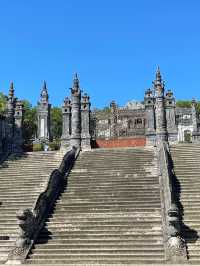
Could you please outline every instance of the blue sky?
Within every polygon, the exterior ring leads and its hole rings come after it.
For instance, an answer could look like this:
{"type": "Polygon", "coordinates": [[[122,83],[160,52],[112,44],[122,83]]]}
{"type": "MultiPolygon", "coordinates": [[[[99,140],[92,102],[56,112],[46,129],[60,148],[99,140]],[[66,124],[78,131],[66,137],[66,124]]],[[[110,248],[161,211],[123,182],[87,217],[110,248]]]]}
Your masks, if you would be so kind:
{"type": "Polygon", "coordinates": [[[109,104],[114,98],[120,106],[132,99],[143,99],[144,90],[151,86],[154,78],[157,65],[160,65],[161,71],[166,82],[166,87],[174,90],[176,98],[183,99],[200,98],[200,0],[194,0],[106,0],[23,0],[0,0],[0,90],[7,94],[10,81],[14,81],[17,97],[27,99],[35,105],[38,99],[43,80],[47,81],[51,101],[53,105],[59,106],[62,102],[64,97],[68,95],[72,82],[73,73],[79,72],[81,87],[90,94],[93,106],[101,108],[109,104]]]}

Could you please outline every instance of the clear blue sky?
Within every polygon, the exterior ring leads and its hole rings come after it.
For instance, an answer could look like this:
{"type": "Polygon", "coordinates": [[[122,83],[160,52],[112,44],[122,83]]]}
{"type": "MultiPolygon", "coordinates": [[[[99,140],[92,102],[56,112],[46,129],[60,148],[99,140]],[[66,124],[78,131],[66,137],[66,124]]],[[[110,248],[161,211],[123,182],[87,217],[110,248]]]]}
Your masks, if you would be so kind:
{"type": "Polygon", "coordinates": [[[61,104],[65,96],[69,94],[68,88],[71,86],[73,73],[78,71],[82,88],[90,94],[93,106],[101,107],[108,105],[110,101],[114,99],[121,105],[132,99],[143,99],[144,90],[151,86],[157,66],[159,64],[167,87],[174,90],[177,99],[189,99],[193,97],[200,98],[200,0],[194,0],[76,0],[1,0],[0,5],[0,90],[7,94],[10,81],[14,82],[17,96],[30,100],[33,104],[37,103],[43,79],[47,81],[51,102],[57,106],[61,104]]]}

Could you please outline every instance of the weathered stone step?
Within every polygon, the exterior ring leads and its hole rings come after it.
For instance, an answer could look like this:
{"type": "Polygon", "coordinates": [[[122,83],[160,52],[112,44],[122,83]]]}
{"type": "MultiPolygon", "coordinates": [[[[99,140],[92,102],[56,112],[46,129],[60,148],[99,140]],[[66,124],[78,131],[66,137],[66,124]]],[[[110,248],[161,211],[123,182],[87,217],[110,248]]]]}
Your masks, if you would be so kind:
{"type": "Polygon", "coordinates": [[[63,264],[67,265],[86,266],[84,265],[91,266],[99,266],[116,265],[114,266],[141,264],[149,264],[153,263],[153,265],[155,264],[159,264],[165,261],[163,260],[165,259],[156,259],[158,258],[152,259],[154,258],[148,258],[148,260],[145,258],[141,258],[140,260],[136,259],[129,258],[125,259],[119,259],[111,258],[109,261],[106,257],[106,259],[95,259],[97,260],[91,259],[85,259],[81,258],[81,260],[79,259],[73,259],[75,260],[70,259],[64,260],[66,259],[61,260],[51,259],[40,259],[42,258],[37,259],[33,258],[35,259],[31,259],[26,262],[28,264],[44,264],[48,265],[50,264],[63,265],[63,264]]]}
{"type": "MultiPolygon", "coordinates": [[[[72,230],[80,230],[80,228],[82,232],[87,231],[92,231],[92,230],[97,233],[102,232],[102,233],[108,231],[109,229],[111,233],[112,230],[112,232],[117,230],[124,231],[130,230],[132,231],[134,230],[138,232],[136,233],[143,231],[144,234],[150,230],[151,230],[151,233],[156,231],[157,233],[158,231],[162,232],[161,224],[160,226],[156,225],[152,226],[137,226],[131,225],[129,222],[129,225],[123,225],[125,224],[119,225],[112,225],[114,224],[106,225],[83,225],[81,224],[77,225],[65,224],[61,227],[60,225],[56,225],[53,223],[48,223],[48,229],[49,229],[55,233],[62,231],[72,230]]],[[[10,228],[14,228],[16,227],[11,227],[10,225],[10,228]]]]}
{"type": "Polygon", "coordinates": [[[163,252],[163,245],[161,244],[155,244],[149,243],[141,245],[137,245],[135,244],[133,239],[133,241],[130,241],[126,242],[126,241],[110,243],[103,242],[100,244],[99,242],[98,244],[91,242],[90,244],[86,243],[78,244],[77,242],[68,244],[48,243],[44,245],[42,244],[37,244],[35,248],[34,247],[34,252],[37,250],[43,251],[48,250],[46,251],[51,252],[51,250],[60,250],[58,249],[67,250],[93,250],[93,249],[97,250],[101,250],[114,249],[112,250],[121,249],[126,249],[124,250],[131,248],[132,250],[136,250],[149,251],[149,249],[154,250],[162,250],[163,252]]]}
{"type": "Polygon", "coordinates": [[[45,256],[46,253],[49,256],[61,257],[61,258],[69,255],[73,255],[82,256],[86,255],[91,256],[95,256],[95,254],[99,255],[109,255],[109,256],[113,255],[117,256],[120,255],[124,256],[125,255],[135,255],[148,256],[154,254],[157,256],[159,255],[163,256],[163,249],[152,249],[151,251],[147,250],[127,248],[125,249],[121,249],[117,248],[113,249],[104,249],[106,248],[102,249],[76,249],[57,249],[51,250],[51,252],[49,255],[49,250],[43,249],[38,249],[33,250],[34,255],[37,256],[45,256]]]}
{"type": "MultiPolygon", "coordinates": [[[[140,207],[143,208],[149,207],[149,203],[147,202],[136,202],[138,203],[131,201],[111,201],[103,201],[85,202],[73,202],[73,200],[70,204],[67,200],[65,204],[63,201],[61,201],[57,203],[57,206],[64,207],[72,207],[70,208],[77,207],[81,207],[79,206],[88,207],[101,206],[103,205],[104,207],[115,206],[113,207],[120,206],[118,207],[124,206],[124,207],[128,206],[132,206],[138,208],[140,207]]],[[[161,208],[160,207],[160,203],[155,203],[151,202],[151,207],[161,208]]]]}

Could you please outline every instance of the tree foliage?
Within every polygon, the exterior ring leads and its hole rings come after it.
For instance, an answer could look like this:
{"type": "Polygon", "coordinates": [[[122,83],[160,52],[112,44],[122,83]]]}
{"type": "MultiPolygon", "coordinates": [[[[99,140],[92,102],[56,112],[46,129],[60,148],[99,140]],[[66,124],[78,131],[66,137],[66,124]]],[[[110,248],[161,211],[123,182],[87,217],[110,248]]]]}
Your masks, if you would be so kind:
{"type": "Polygon", "coordinates": [[[31,103],[29,101],[25,100],[23,100],[24,110],[24,120],[23,131],[25,142],[25,143],[29,143],[35,138],[37,131],[37,114],[36,107],[32,107],[31,103]]]}
{"type": "Polygon", "coordinates": [[[1,92],[0,93],[0,114],[4,114],[6,110],[7,101],[7,97],[1,92]]]}
{"type": "Polygon", "coordinates": [[[51,132],[53,139],[60,139],[60,138],[62,134],[62,112],[61,108],[57,107],[53,107],[51,110],[51,132]]]}
{"type": "MultiPolygon", "coordinates": [[[[192,101],[190,100],[179,100],[177,101],[176,102],[176,106],[178,107],[187,108],[191,108],[191,105],[192,101]]],[[[196,104],[197,113],[199,113],[200,115],[200,104],[199,100],[196,104]]]]}

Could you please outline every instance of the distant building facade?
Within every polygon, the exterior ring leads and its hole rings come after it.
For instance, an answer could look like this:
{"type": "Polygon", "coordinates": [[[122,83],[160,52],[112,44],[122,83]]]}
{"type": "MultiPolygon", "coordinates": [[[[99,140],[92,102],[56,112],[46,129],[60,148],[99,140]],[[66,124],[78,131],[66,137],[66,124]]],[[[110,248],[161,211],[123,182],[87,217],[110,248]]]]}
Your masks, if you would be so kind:
{"type": "MultiPolygon", "coordinates": [[[[156,122],[156,114],[158,111],[156,100],[157,99],[156,84],[152,89],[148,89],[145,93],[144,102],[130,101],[124,107],[120,107],[113,101],[110,105],[110,107],[103,110],[93,111],[91,117],[92,133],[93,139],[100,139],[125,138],[146,138],[147,142],[155,139],[157,125],[156,122]]],[[[200,123],[199,114],[196,112],[195,101],[193,101],[190,108],[177,107],[175,99],[172,91],[168,90],[164,93],[164,84],[161,77],[160,70],[158,70],[156,76],[155,84],[160,82],[163,93],[160,98],[163,98],[164,110],[164,115],[166,120],[166,124],[164,127],[167,133],[170,143],[176,142],[191,141],[199,140],[199,135],[200,123]]]]}

